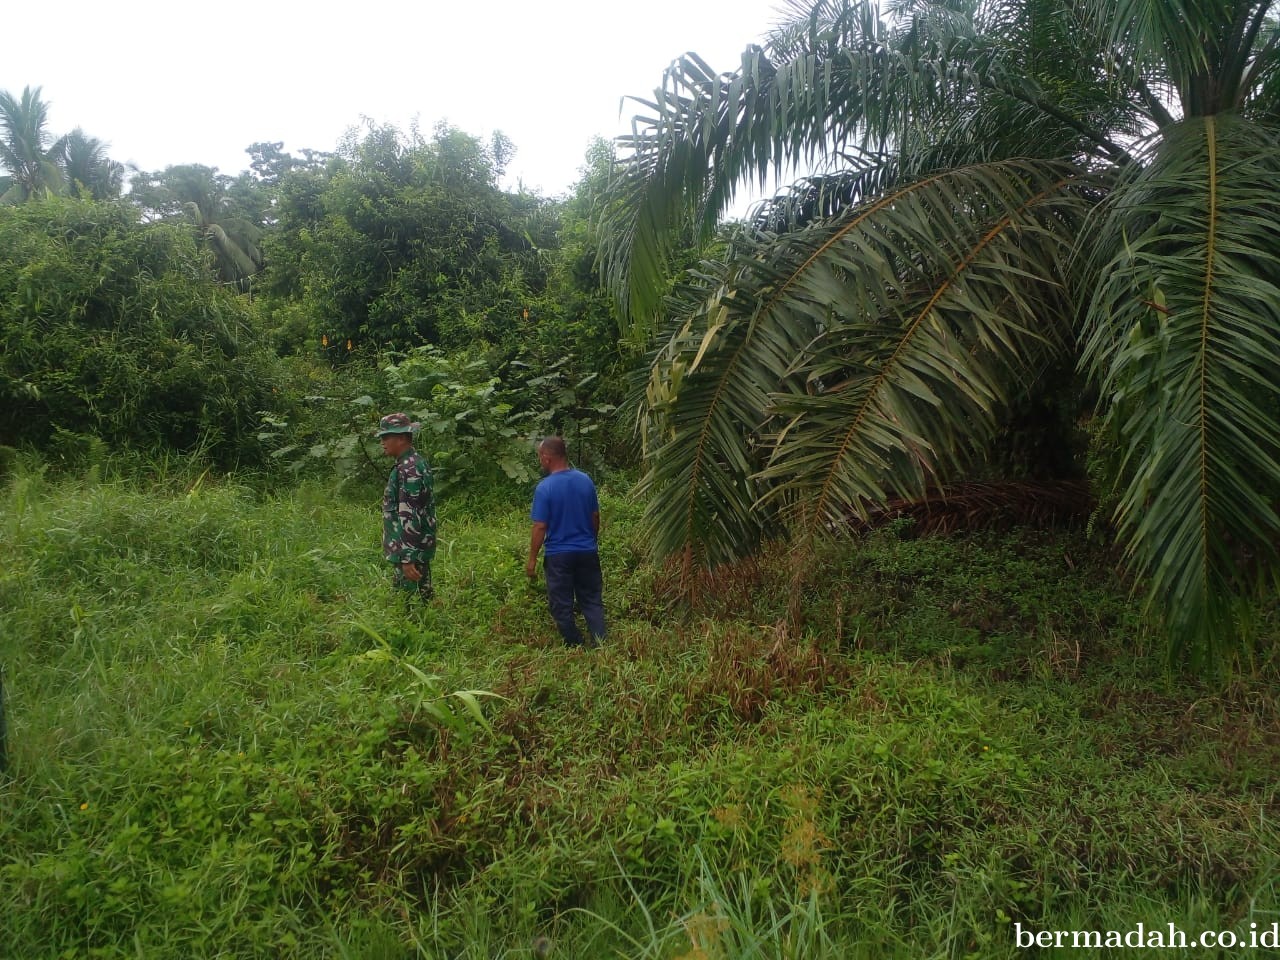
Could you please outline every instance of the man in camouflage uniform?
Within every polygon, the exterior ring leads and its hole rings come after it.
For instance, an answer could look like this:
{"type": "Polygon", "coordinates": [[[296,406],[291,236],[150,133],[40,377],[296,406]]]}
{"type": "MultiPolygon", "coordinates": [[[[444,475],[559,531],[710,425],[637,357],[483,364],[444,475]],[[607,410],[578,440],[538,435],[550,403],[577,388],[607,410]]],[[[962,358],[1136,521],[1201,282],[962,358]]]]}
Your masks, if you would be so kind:
{"type": "Polygon", "coordinates": [[[383,507],[383,550],[386,560],[394,565],[395,587],[410,597],[414,591],[425,602],[433,598],[431,563],[436,547],[436,522],[433,493],[433,479],[429,466],[413,447],[412,435],[421,426],[403,413],[393,413],[381,418],[376,434],[384,452],[395,460],[384,494],[383,507]]]}

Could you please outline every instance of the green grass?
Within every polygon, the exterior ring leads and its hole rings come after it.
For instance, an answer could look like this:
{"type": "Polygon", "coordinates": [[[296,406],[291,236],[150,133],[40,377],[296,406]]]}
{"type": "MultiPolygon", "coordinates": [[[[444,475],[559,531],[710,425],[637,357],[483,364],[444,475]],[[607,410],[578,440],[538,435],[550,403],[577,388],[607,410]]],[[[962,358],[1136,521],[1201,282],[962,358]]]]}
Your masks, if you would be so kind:
{"type": "Polygon", "coordinates": [[[560,648],[540,593],[525,581],[526,509],[496,497],[443,503],[436,606],[406,615],[378,558],[377,492],[340,498],[317,484],[264,493],[232,481],[167,468],[159,478],[58,480],[20,464],[4,486],[0,524],[0,650],[9,720],[9,776],[0,776],[0,941],[14,957],[578,957],[715,958],[1017,957],[1012,924],[1036,930],[1155,927],[1246,930],[1280,920],[1280,832],[1276,829],[1280,715],[1270,663],[1217,684],[1168,672],[1105,556],[1073,534],[1034,532],[940,540],[882,538],[831,551],[799,581],[781,552],[723,574],[691,614],[677,609],[661,590],[669,574],[644,562],[637,505],[606,489],[604,559],[611,638],[599,652],[560,648]],[[786,621],[793,590],[804,592],[804,623],[786,621]]]}

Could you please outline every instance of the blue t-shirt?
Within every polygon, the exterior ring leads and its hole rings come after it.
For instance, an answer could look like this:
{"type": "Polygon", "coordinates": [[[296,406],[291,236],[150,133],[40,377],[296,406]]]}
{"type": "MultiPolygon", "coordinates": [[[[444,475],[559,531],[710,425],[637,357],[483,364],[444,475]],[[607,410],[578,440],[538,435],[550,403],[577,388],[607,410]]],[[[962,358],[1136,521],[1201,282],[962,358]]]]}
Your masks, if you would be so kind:
{"type": "Polygon", "coordinates": [[[535,489],[530,517],[534,522],[547,524],[544,552],[548,555],[561,553],[598,550],[592,515],[600,511],[594,482],[583,472],[571,468],[544,476],[535,489]]]}

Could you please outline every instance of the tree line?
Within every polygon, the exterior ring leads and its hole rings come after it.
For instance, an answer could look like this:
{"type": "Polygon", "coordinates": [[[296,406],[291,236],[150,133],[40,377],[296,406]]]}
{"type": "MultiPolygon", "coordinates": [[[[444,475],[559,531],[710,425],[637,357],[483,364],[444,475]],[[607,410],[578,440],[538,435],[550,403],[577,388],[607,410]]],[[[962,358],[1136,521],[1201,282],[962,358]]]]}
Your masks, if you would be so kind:
{"type": "Polygon", "coordinates": [[[630,353],[620,345],[615,311],[597,276],[589,212],[609,175],[613,149],[600,141],[585,155],[581,182],[572,196],[551,198],[499,186],[516,146],[499,133],[485,141],[442,123],[428,132],[367,124],[352,129],[332,151],[285,152],[280,142],[251,144],[247,168],[233,177],[196,163],[127,172],[93,139],[101,180],[77,174],[73,137],[54,137],[39,88],[0,99],[1,160],[9,175],[0,184],[0,331],[8,348],[0,365],[0,391],[8,402],[0,419],[0,443],[43,445],[64,434],[91,435],[113,446],[200,448],[227,464],[303,467],[299,449],[345,469],[370,466],[359,450],[370,407],[415,402],[437,427],[440,458],[497,478],[523,477],[516,454],[525,432],[569,428],[615,459],[626,459],[625,442],[604,439],[609,413],[621,398],[630,353]]]}

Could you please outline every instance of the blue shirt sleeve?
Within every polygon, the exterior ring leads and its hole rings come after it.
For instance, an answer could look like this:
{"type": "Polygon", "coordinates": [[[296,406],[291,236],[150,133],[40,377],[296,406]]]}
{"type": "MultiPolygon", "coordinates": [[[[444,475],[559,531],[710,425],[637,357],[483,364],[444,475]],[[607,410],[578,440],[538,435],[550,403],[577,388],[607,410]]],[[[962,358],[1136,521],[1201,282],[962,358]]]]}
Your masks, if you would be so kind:
{"type": "Polygon", "coordinates": [[[533,522],[540,523],[549,523],[549,513],[547,499],[547,494],[542,483],[539,483],[534,492],[530,517],[533,522]]]}

